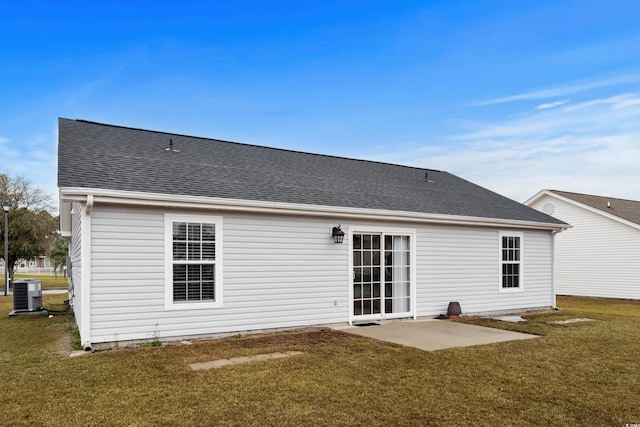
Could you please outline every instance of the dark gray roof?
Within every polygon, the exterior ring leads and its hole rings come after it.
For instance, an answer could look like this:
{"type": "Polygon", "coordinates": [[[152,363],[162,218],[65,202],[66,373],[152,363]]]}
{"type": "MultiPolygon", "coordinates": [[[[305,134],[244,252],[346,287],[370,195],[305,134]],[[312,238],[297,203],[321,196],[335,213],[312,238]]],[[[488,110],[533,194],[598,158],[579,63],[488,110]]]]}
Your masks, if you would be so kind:
{"type": "Polygon", "coordinates": [[[590,195],[556,190],[549,190],[549,191],[607,213],[640,225],[640,201],[636,201],[603,196],[590,195]]]}
{"type": "Polygon", "coordinates": [[[247,200],[387,210],[563,224],[561,221],[446,172],[361,160],[322,155],[138,129],[60,118],[59,122],[58,187],[80,187],[247,200]],[[171,139],[177,152],[165,150],[171,139]]]}

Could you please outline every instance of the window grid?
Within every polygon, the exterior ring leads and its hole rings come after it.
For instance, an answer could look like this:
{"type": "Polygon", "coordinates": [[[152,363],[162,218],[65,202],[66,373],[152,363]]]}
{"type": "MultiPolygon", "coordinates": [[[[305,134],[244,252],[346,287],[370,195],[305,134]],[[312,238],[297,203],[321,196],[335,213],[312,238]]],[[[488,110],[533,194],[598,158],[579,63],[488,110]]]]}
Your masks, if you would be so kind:
{"type": "Polygon", "coordinates": [[[354,315],[362,315],[377,314],[381,312],[380,299],[381,286],[380,283],[381,270],[380,247],[380,235],[368,234],[354,235],[353,239],[354,271],[354,315]]]}
{"type": "Polygon", "coordinates": [[[503,289],[517,289],[521,287],[521,236],[509,235],[501,235],[501,285],[503,289]]]}
{"type": "Polygon", "coordinates": [[[180,221],[172,223],[173,237],[172,245],[173,273],[173,302],[202,301],[215,301],[216,297],[215,292],[215,248],[216,240],[215,224],[180,221]]]}

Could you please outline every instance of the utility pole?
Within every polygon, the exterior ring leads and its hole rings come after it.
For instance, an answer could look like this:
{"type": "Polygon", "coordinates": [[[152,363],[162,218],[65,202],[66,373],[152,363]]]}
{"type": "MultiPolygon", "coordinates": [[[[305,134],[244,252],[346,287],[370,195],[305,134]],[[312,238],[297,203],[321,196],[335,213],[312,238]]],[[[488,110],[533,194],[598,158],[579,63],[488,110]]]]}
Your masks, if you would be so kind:
{"type": "Polygon", "coordinates": [[[3,200],[2,206],[4,213],[4,274],[4,295],[7,296],[8,294],[8,249],[8,214],[10,207],[9,202],[3,200]]]}

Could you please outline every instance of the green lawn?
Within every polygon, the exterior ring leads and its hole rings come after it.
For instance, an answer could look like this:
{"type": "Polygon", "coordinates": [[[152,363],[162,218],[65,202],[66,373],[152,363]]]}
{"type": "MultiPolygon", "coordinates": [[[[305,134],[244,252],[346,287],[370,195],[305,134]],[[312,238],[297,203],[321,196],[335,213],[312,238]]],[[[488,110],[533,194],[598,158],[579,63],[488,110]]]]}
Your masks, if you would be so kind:
{"type": "Polygon", "coordinates": [[[30,278],[41,280],[42,284],[42,289],[68,289],[68,278],[61,273],[56,276],[52,275],[23,274],[15,274],[14,281],[30,278]]]}
{"type": "MultiPolygon", "coordinates": [[[[181,425],[196,426],[228,425],[251,426],[350,425],[421,426],[425,425],[462,426],[538,426],[542,425],[617,426],[640,422],[640,302],[567,298],[557,299],[562,311],[532,315],[527,324],[504,324],[500,322],[464,319],[476,323],[496,325],[544,335],[538,339],[428,352],[331,331],[315,329],[194,343],[190,346],[150,347],[104,351],[78,358],[70,359],[72,316],[8,318],[12,299],[0,296],[0,425],[143,426],[181,425]],[[235,365],[207,371],[191,371],[189,363],[289,350],[303,351],[300,356],[235,365]],[[549,321],[587,316],[595,321],[555,326],[549,321]]],[[[58,302],[66,296],[45,296],[49,302],[58,302]]]]}

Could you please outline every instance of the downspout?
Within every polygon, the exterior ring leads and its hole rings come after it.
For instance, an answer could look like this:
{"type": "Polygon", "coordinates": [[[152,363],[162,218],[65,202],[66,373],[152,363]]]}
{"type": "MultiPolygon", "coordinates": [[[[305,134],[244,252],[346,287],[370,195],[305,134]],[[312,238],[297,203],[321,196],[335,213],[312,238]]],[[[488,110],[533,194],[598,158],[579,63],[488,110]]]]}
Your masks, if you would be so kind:
{"type": "Polygon", "coordinates": [[[88,194],[87,196],[86,211],[87,216],[90,216],[94,203],[94,198],[92,194],[88,194]]]}
{"type": "Polygon", "coordinates": [[[81,222],[82,226],[81,233],[81,258],[82,262],[81,279],[82,286],[81,301],[82,310],[81,315],[82,320],[80,330],[81,343],[82,347],[85,351],[91,351],[91,293],[91,267],[92,263],[91,238],[92,227],[91,222],[91,214],[94,203],[93,195],[87,194],[86,205],[82,211],[81,222]]]}
{"type": "Polygon", "coordinates": [[[558,309],[556,303],[556,261],[555,246],[555,242],[556,234],[562,230],[553,230],[551,233],[551,247],[552,263],[551,268],[552,272],[552,279],[551,277],[552,283],[552,308],[556,310],[558,309]]]}

